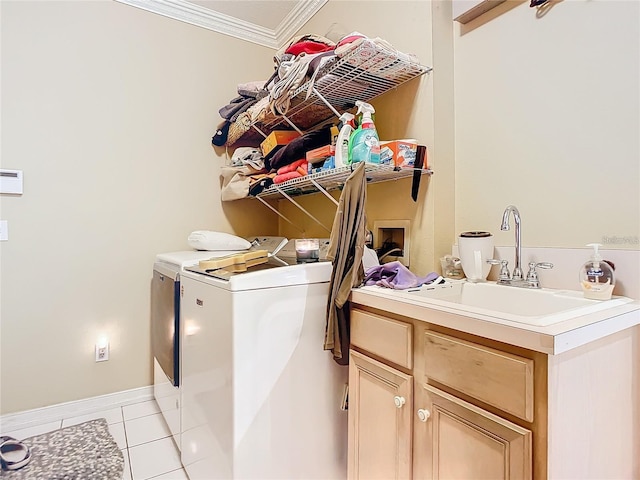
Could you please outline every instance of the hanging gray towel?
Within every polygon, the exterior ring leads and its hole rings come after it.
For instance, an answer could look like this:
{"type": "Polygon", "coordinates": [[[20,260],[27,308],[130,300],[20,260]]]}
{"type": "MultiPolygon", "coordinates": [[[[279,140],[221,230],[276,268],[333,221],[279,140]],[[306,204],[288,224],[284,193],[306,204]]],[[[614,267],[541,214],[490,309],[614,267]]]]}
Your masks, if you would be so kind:
{"type": "Polygon", "coordinates": [[[361,285],[364,278],[364,271],[362,263],[366,231],[365,205],[366,201],[366,187],[365,164],[361,161],[345,182],[340,198],[333,224],[327,258],[331,260],[333,267],[331,276],[329,297],[327,307],[324,349],[332,351],[334,360],[339,364],[344,365],[348,364],[349,335],[350,329],[349,304],[348,299],[352,288],[361,285]]]}

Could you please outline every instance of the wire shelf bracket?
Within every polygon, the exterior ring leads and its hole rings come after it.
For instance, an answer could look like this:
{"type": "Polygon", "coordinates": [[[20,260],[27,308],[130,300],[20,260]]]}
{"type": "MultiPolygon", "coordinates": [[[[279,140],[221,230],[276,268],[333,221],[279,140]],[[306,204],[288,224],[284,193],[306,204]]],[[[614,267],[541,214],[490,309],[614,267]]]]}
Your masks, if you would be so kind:
{"type": "Polygon", "coordinates": [[[258,200],[269,209],[283,219],[300,231],[304,233],[304,230],[301,228],[295,223],[281,213],[267,202],[267,201],[260,197],[254,197],[258,200]]]}

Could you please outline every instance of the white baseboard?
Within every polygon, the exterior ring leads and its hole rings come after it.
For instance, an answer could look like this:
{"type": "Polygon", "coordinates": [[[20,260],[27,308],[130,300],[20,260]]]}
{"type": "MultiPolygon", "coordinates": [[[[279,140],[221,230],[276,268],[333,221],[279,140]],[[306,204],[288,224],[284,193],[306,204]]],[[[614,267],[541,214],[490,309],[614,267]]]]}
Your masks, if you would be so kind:
{"type": "Polygon", "coordinates": [[[0,416],[0,431],[12,431],[39,425],[45,423],[57,421],[70,417],[83,415],[153,399],[153,386],[138,388],[59,404],[0,416]]]}

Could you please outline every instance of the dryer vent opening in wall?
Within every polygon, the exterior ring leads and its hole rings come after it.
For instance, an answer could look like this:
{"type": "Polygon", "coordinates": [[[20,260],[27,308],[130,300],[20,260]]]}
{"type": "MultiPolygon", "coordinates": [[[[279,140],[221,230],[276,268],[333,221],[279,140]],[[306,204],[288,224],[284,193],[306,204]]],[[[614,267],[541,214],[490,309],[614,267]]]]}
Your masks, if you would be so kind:
{"type": "Polygon", "coordinates": [[[374,248],[381,264],[395,261],[399,261],[408,268],[410,265],[409,259],[410,249],[410,220],[379,220],[374,222],[373,235],[374,248]]]}

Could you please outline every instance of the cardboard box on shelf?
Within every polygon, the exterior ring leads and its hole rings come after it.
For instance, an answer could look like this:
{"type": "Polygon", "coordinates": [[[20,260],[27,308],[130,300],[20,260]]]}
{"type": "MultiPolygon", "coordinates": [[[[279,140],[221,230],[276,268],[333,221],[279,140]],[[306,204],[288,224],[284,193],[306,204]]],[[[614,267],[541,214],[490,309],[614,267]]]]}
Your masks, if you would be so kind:
{"type": "Polygon", "coordinates": [[[326,145],[307,152],[306,157],[307,162],[314,164],[321,163],[329,157],[335,155],[335,145],[326,145]]]}
{"type": "Polygon", "coordinates": [[[416,157],[417,145],[417,140],[413,139],[406,139],[402,140],[386,141],[380,142],[381,146],[380,163],[383,164],[393,165],[397,167],[410,168],[414,166],[416,157]]]}
{"type": "Polygon", "coordinates": [[[267,159],[274,155],[277,150],[290,142],[301,135],[296,131],[277,130],[272,132],[262,141],[260,145],[263,156],[267,159]]]}

